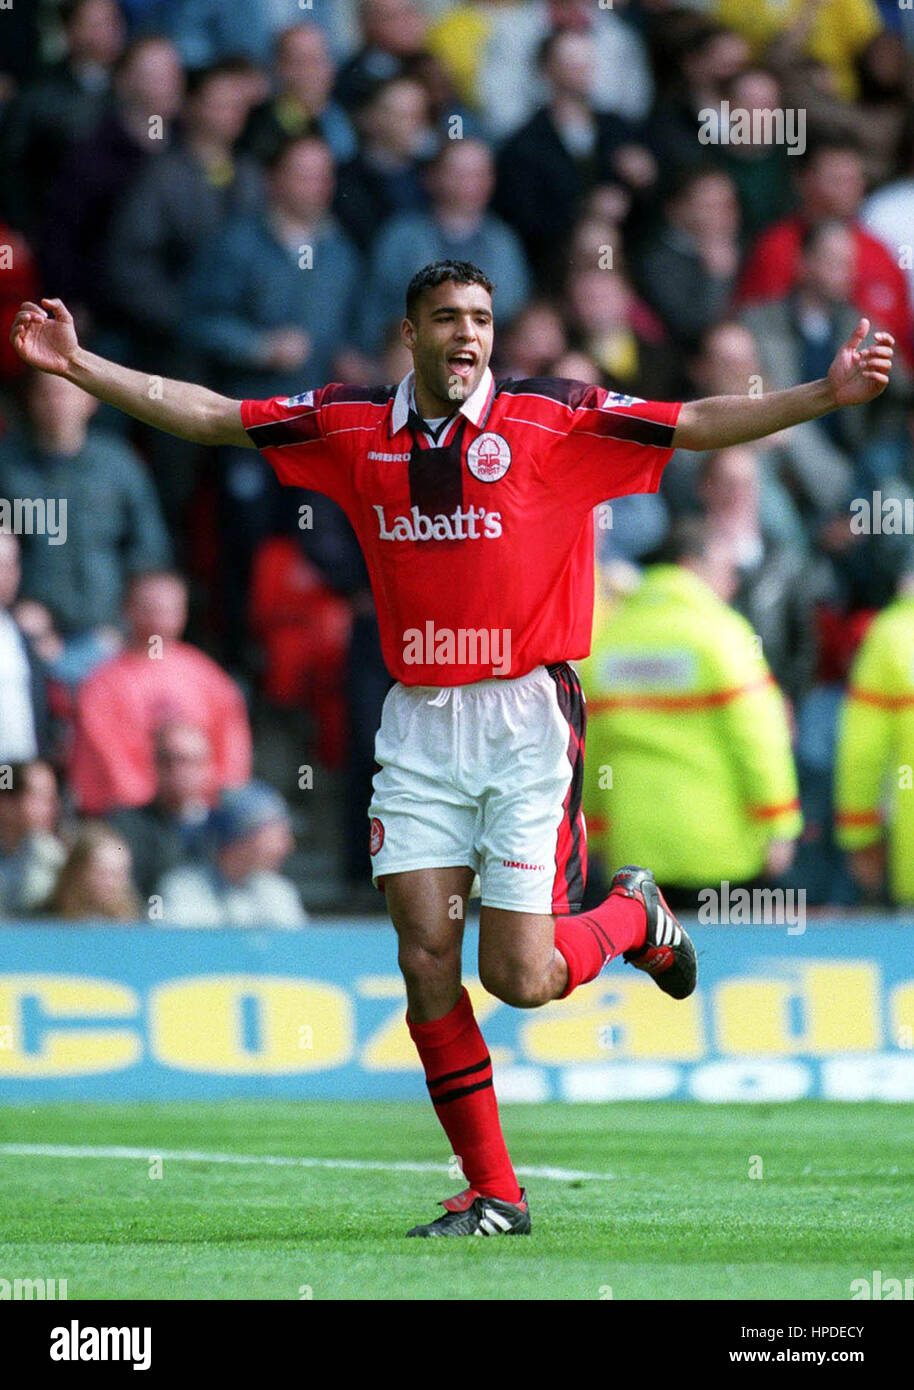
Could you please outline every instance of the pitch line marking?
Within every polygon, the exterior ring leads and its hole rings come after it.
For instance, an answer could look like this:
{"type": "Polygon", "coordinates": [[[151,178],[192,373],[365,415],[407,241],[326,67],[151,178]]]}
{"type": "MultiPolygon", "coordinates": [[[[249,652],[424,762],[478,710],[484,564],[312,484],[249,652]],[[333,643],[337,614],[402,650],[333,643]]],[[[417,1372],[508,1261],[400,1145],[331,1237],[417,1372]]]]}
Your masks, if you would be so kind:
{"type": "MultiPolygon", "coordinates": [[[[0,1143],[0,1156],[81,1159],[136,1160],[146,1162],[153,1156],[165,1161],[196,1162],[242,1166],[264,1166],[338,1170],[415,1173],[440,1175],[446,1166],[440,1163],[401,1161],[366,1160],[302,1156],[258,1155],[156,1149],[152,1144],[147,1148],[120,1146],[101,1146],[0,1143]]],[[[565,1169],[558,1167],[519,1167],[514,1170],[521,1176],[559,1181],[615,1181],[614,1174],[565,1169]]]]}

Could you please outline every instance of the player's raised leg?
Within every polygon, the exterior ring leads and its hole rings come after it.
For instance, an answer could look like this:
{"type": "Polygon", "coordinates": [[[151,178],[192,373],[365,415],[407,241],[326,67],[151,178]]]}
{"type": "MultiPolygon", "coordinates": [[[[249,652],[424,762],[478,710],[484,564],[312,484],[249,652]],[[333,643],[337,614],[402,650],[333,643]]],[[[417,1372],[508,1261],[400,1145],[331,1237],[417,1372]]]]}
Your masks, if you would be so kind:
{"type": "Polygon", "coordinates": [[[479,727],[477,760],[485,786],[478,847],[483,903],[480,927],[480,979],[490,992],[515,1007],[534,1007],[567,995],[599,974],[608,961],[618,956],[650,973],[659,987],[674,998],[684,998],[696,988],[696,960],[693,945],[666,905],[650,870],[629,866],[616,872],[605,902],[585,913],[578,912],[586,877],[586,834],[581,807],[587,710],[576,671],[561,662],[510,688],[476,700],[491,706],[465,728],[465,743],[479,727]],[[512,761],[495,778],[486,778],[485,759],[490,745],[503,742],[512,761]]]}
{"type": "Polygon", "coordinates": [[[609,961],[621,955],[627,962],[649,973],[663,992],[680,999],[694,992],[696,980],[696,957],[692,941],[666,904],[650,870],[628,866],[615,873],[609,895],[599,907],[587,913],[550,916],[483,906],[480,924],[479,965],[481,981],[487,989],[508,1004],[523,1008],[537,1007],[553,999],[566,997],[577,987],[596,978],[609,961]]]}
{"type": "Polygon", "coordinates": [[[467,902],[474,875],[472,868],[419,869],[385,877],[388,908],[398,934],[400,967],[406,982],[408,1006],[407,1023],[422,1062],[432,1103],[468,1182],[466,1191],[444,1203],[446,1215],[426,1226],[415,1227],[408,1234],[422,1236],[525,1233],[530,1229],[529,1213],[502,1136],[488,1050],[475,1019],[469,996],[461,984],[461,950],[467,902]]]}

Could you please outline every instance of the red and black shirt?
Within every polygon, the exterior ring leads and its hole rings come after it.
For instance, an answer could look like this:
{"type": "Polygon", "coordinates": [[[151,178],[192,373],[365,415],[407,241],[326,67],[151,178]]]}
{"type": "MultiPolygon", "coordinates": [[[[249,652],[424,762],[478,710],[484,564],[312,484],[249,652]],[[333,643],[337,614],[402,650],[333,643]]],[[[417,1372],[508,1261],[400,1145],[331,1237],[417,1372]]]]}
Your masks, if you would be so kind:
{"type": "Polygon", "coordinates": [[[398,387],[362,388],[333,384],[294,397],[242,402],[242,425],[283,483],[325,493],[344,509],[364,551],[377,607],[384,658],[393,676],[407,685],[453,686],[490,678],[522,676],[537,666],[586,657],[590,648],[594,593],[593,510],[598,503],[632,493],[655,492],[671,453],[680,403],[649,402],[613,393],[598,386],[565,379],[493,380],[490,371],[433,442],[410,405],[412,373],[398,387]]]}

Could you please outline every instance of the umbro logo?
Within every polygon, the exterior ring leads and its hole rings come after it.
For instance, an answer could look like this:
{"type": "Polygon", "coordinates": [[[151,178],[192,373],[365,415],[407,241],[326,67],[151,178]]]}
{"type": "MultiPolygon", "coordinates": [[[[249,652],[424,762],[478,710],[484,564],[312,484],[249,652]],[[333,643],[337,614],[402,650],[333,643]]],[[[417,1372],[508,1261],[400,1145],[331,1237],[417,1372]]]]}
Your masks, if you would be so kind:
{"type": "Polygon", "coordinates": [[[367,452],[367,459],[375,461],[408,462],[411,458],[410,452],[398,452],[396,453],[371,450],[367,452]]]}

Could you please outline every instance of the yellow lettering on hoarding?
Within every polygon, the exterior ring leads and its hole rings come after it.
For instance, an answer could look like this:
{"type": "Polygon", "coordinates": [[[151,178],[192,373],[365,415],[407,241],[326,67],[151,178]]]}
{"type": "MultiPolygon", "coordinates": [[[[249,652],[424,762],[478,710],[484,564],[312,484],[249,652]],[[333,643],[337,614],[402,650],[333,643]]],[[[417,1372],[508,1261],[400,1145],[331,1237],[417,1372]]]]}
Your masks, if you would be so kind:
{"type": "Polygon", "coordinates": [[[157,985],[149,992],[150,1052],[155,1061],[180,1070],[217,1074],[279,1075],[331,1068],[345,1063],[351,1058],[355,1033],[351,1001],[346,990],[323,981],[241,974],[189,977],[157,985]],[[246,1015],[254,1035],[245,1036],[246,1015]]]}
{"type": "Polygon", "coordinates": [[[908,1050],[914,1048],[914,980],[894,987],[889,997],[890,1044],[908,1050]]]}
{"type": "Polygon", "coordinates": [[[522,1060],[548,1065],[561,1065],[578,1062],[605,1062],[620,1059],[661,1059],[694,1060],[706,1055],[699,996],[672,1003],[655,990],[647,991],[641,979],[607,981],[599,980],[579,988],[568,999],[544,1006],[519,1024],[522,1060]]]}
{"type": "Polygon", "coordinates": [[[880,980],[877,966],[868,962],[806,961],[786,964],[784,977],[729,979],[718,986],[715,992],[715,1014],[719,1048],[723,1054],[767,1056],[799,1055],[822,1056],[878,1050],[881,1045],[880,980]]]}
{"type": "Polygon", "coordinates": [[[108,1023],[85,1027],[86,1020],[131,1018],[137,1015],[141,1003],[136,991],[118,982],[80,976],[24,973],[0,976],[0,1023],[9,1029],[8,1044],[0,1049],[0,1078],[41,1078],[88,1075],[121,1070],[139,1061],[142,1053],[141,1041],[135,1028],[108,1023]],[[34,999],[39,1018],[35,1026],[40,1030],[37,1051],[27,1051],[23,1023],[23,1004],[26,999],[34,999]]]}

